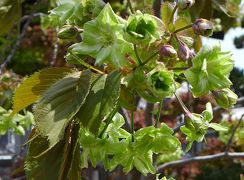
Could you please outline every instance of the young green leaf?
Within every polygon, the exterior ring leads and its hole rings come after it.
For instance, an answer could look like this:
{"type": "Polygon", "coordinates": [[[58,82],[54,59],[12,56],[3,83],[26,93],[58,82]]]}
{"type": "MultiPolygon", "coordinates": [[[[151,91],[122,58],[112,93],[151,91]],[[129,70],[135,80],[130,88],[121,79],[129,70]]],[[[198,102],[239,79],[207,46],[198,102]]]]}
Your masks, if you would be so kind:
{"type": "MultiPolygon", "coordinates": [[[[50,149],[49,148],[49,143],[47,138],[39,135],[35,139],[31,141],[28,150],[28,154],[26,158],[25,165],[25,170],[27,174],[28,179],[43,179],[44,176],[46,180],[61,179],[66,179],[69,177],[79,177],[78,173],[80,172],[79,153],[77,153],[77,147],[79,149],[78,137],[79,127],[78,123],[72,125],[73,121],[67,129],[64,139],[56,144],[54,147],[50,149]],[[48,152],[42,153],[48,149],[48,152]]],[[[35,131],[33,136],[37,135],[35,131]]]]}
{"type": "Polygon", "coordinates": [[[83,126],[87,128],[93,133],[97,135],[100,124],[105,117],[106,116],[112,111],[118,101],[118,100],[120,93],[120,81],[121,75],[119,72],[115,71],[107,75],[103,75],[97,78],[93,83],[88,96],[87,95],[86,102],[81,107],[79,111],[76,115],[75,117],[81,122],[82,122],[83,126]]]}
{"type": "Polygon", "coordinates": [[[42,96],[42,97],[38,103],[35,108],[35,119],[37,128],[41,135],[47,136],[51,147],[53,146],[62,139],[67,125],[77,112],[84,103],[87,96],[89,92],[91,81],[91,72],[89,70],[81,72],[75,72],[68,75],[51,86],[42,96]]]}
{"type": "Polygon", "coordinates": [[[217,131],[226,131],[229,129],[227,128],[226,127],[216,123],[211,123],[210,122],[209,127],[212,128],[217,131]]]}
{"type": "Polygon", "coordinates": [[[48,68],[35,73],[31,76],[28,78],[26,78],[16,90],[15,93],[13,100],[13,110],[12,115],[16,114],[16,113],[25,108],[31,104],[37,101],[44,92],[54,83],[65,76],[66,75],[73,72],[73,70],[69,68],[48,68]]]}
{"type": "Polygon", "coordinates": [[[0,5],[0,35],[2,35],[8,33],[15,23],[20,19],[21,15],[21,0],[12,1],[6,0],[1,0],[0,5]]]}

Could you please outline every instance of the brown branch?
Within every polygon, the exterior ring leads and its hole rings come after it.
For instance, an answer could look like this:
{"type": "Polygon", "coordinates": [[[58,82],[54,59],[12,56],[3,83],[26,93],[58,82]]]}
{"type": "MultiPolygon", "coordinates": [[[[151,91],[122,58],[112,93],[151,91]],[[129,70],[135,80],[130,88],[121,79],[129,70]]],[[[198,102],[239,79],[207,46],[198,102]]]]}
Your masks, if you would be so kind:
{"type": "Polygon", "coordinates": [[[154,15],[159,18],[161,17],[161,0],[154,0],[152,8],[153,8],[154,15]]]}
{"type": "Polygon", "coordinates": [[[234,128],[228,141],[228,143],[227,143],[225,152],[228,154],[230,148],[235,134],[238,127],[239,127],[244,116],[244,114],[243,114],[234,128]]]}
{"type": "Polygon", "coordinates": [[[21,18],[21,22],[28,20],[28,19],[32,19],[38,17],[40,17],[46,14],[42,13],[34,13],[31,15],[25,15],[21,18]]]}
{"type": "Polygon", "coordinates": [[[59,28],[56,28],[56,36],[54,42],[54,46],[52,58],[50,65],[53,66],[56,64],[57,58],[59,47],[59,39],[57,35],[57,34],[59,30],[59,28]]]}
{"type": "Polygon", "coordinates": [[[0,67],[0,75],[1,75],[8,64],[12,59],[15,53],[19,47],[22,40],[23,39],[28,27],[29,27],[29,25],[31,21],[31,19],[28,19],[25,24],[22,30],[22,31],[18,37],[14,47],[12,49],[10,53],[7,57],[3,62],[0,67]]]}
{"type": "Polygon", "coordinates": [[[244,152],[236,153],[238,152],[231,153],[221,152],[223,153],[213,154],[215,155],[198,156],[193,157],[185,159],[178,160],[166,163],[165,163],[157,168],[157,171],[158,173],[161,172],[166,169],[183,165],[188,164],[194,162],[200,162],[211,161],[221,159],[227,158],[232,159],[240,158],[244,158],[244,152]]]}
{"type": "Polygon", "coordinates": [[[152,112],[154,107],[154,103],[151,103],[147,102],[145,112],[145,122],[146,126],[150,126],[153,125],[153,116],[152,112]]]}
{"type": "MultiPolygon", "coordinates": [[[[37,16],[37,13],[33,13],[31,15],[27,15],[22,17],[21,21],[27,20],[26,21],[21,32],[18,37],[14,46],[9,54],[0,66],[0,75],[1,75],[6,67],[11,61],[15,53],[19,47],[21,43],[21,41],[22,41],[29,26],[32,19],[37,16]]],[[[32,11],[33,12],[36,10],[37,5],[39,2],[38,0],[34,5],[34,7],[32,11]]],[[[38,13],[38,15],[39,17],[41,13],[38,13]]]]}

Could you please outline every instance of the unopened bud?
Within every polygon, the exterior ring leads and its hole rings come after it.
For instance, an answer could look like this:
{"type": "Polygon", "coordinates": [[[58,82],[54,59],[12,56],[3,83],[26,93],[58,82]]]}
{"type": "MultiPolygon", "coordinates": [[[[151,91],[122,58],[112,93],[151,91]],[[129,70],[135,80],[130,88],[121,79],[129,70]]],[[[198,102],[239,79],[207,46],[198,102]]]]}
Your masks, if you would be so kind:
{"type": "Polygon", "coordinates": [[[191,60],[195,55],[194,51],[190,50],[188,46],[184,43],[180,43],[180,45],[177,54],[178,52],[178,57],[183,60],[186,61],[191,60]]]}
{"type": "Polygon", "coordinates": [[[211,36],[213,33],[213,26],[212,22],[209,21],[205,19],[199,18],[201,19],[197,19],[193,25],[192,27],[195,34],[205,36],[211,36]]]}
{"type": "Polygon", "coordinates": [[[238,97],[234,92],[227,88],[225,89],[223,89],[218,91],[214,91],[213,94],[216,101],[219,106],[223,108],[227,109],[234,105],[235,104],[236,104],[238,97]]]}
{"type": "Polygon", "coordinates": [[[163,45],[161,49],[160,50],[160,55],[164,57],[171,58],[176,58],[177,57],[177,53],[173,46],[169,45],[163,45]]]}
{"type": "Polygon", "coordinates": [[[58,33],[58,37],[61,39],[73,39],[77,36],[78,32],[78,29],[76,27],[69,25],[64,25],[60,30],[58,33]]]}
{"type": "Polygon", "coordinates": [[[193,6],[195,2],[195,0],[178,0],[178,3],[177,4],[180,10],[185,10],[193,6]]]}

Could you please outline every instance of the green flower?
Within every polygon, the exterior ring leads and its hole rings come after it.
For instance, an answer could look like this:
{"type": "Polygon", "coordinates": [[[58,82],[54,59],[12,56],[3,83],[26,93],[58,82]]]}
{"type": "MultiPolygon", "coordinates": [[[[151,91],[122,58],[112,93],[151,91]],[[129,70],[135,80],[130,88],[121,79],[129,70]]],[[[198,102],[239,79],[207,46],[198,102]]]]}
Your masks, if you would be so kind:
{"type": "Polygon", "coordinates": [[[232,83],[231,82],[228,77],[230,73],[233,68],[233,61],[231,58],[231,54],[228,52],[221,52],[220,46],[218,45],[214,45],[216,46],[203,46],[201,50],[192,61],[193,62],[193,66],[188,70],[184,73],[187,79],[191,86],[191,90],[194,96],[198,97],[207,94],[211,91],[213,90],[217,90],[225,88],[229,88],[232,83]]]}
{"type": "Polygon", "coordinates": [[[149,88],[153,94],[157,97],[161,98],[168,97],[172,96],[175,88],[174,87],[173,72],[166,70],[162,64],[160,64],[154,69],[150,72],[148,73],[147,78],[147,83],[149,88]]]}
{"type": "Polygon", "coordinates": [[[210,122],[213,118],[213,113],[211,103],[207,103],[206,106],[206,110],[203,111],[202,114],[189,113],[185,115],[185,125],[180,128],[182,132],[183,133],[188,137],[186,138],[189,143],[187,146],[186,151],[188,151],[191,147],[192,143],[195,141],[200,142],[203,140],[208,128],[212,128],[216,130],[217,131],[224,131],[228,130],[224,127],[216,123],[210,123],[210,122]]]}
{"type": "Polygon", "coordinates": [[[128,20],[128,22],[125,29],[126,33],[125,34],[125,39],[128,40],[128,41],[136,44],[141,43],[149,44],[154,42],[159,39],[161,38],[159,37],[163,34],[164,26],[163,22],[159,19],[154,16],[147,14],[143,14],[139,11],[137,11],[136,14],[130,16],[128,20]]]}
{"type": "Polygon", "coordinates": [[[57,7],[51,10],[49,15],[44,18],[44,27],[49,26],[60,26],[64,24],[68,21],[70,23],[74,23],[81,26],[86,22],[98,16],[98,15],[101,11],[105,5],[105,3],[101,0],[82,0],[84,1],[76,0],[71,0],[69,1],[61,3],[58,7],[57,7]]]}
{"type": "Polygon", "coordinates": [[[111,63],[114,67],[118,69],[124,66],[128,65],[128,60],[127,62],[126,56],[129,52],[131,54],[133,50],[132,44],[124,40],[123,35],[123,30],[125,25],[125,21],[117,16],[113,11],[110,5],[108,3],[101,12],[97,17],[97,18],[84,24],[84,31],[82,35],[83,42],[76,44],[71,47],[71,51],[75,54],[80,55],[88,55],[96,59],[96,64],[100,65],[104,63],[111,63]]]}

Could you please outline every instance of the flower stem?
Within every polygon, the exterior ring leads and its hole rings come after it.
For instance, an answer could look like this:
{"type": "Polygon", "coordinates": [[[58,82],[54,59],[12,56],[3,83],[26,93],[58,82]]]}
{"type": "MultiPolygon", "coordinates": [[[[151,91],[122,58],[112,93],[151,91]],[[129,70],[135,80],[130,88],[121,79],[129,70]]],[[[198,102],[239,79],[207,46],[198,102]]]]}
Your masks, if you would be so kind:
{"type": "Polygon", "coordinates": [[[136,57],[138,61],[139,65],[143,64],[142,63],[142,61],[140,57],[139,56],[136,44],[133,44],[134,49],[136,57]]]}
{"type": "Polygon", "coordinates": [[[174,77],[175,75],[177,79],[178,78],[184,81],[188,81],[187,80],[186,78],[181,76],[177,74],[174,74],[174,77]]]}
{"type": "Polygon", "coordinates": [[[132,142],[134,142],[134,111],[131,111],[131,130],[132,138],[132,142]]]}
{"type": "Polygon", "coordinates": [[[174,35],[175,34],[179,32],[187,29],[192,27],[193,24],[190,24],[186,26],[178,29],[174,31],[174,35]]]}
{"type": "Polygon", "coordinates": [[[79,57],[72,52],[70,51],[68,51],[80,64],[84,66],[97,72],[101,74],[107,74],[102,71],[94,67],[80,59],[79,57]]]}
{"type": "Polygon", "coordinates": [[[189,110],[183,102],[179,96],[175,93],[174,94],[176,98],[180,104],[183,110],[186,114],[189,114],[191,112],[189,110]]]}
{"type": "Polygon", "coordinates": [[[156,52],[143,62],[141,65],[142,66],[146,64],[157,55],[159,54],[159,51],[156,52]]]}
{"type": "Polygon", "coordinates": [[[118,103],[110,114],[106,119],[106,124],[102,131],[101,132],[98,137],[101,138],[102,138],[103,135],[107,129],[109,124],[111,123],[112,119],[118,110],[119,108],[119,106],[118,103]]]}
{"type": "Polygon", "coordinates": [[[178,8],[177,4],[174,8],[170,17],[170,21],[168,22],[173,23],[173,21],[174,15],[176,11],[178,8]]]}
{"type": "Polygon", "coordinates": [[[130,0],[127,0],[128,5],[130,10],[133,15],[134,13],[134,9],[133,8],[130,0]]]}
{"type": "Polygon", "coordinates": [[[187,66],[189,67],[174,67],[176,68],[172,67],[168,67],[167,69],[169,70],[173,70],[177,71],[178,69],[178,71],[182,70],[186,70],[192,67],[187,66]]]}
{"type": "Polygon", "coordinates": [[[160,106],[158,111],[157,114],[157,118],[155,123],[155,127],[158,127],[158,124],[160,120],[161,114],[163,103],[162,99],[160,102],[160,106]]]}

